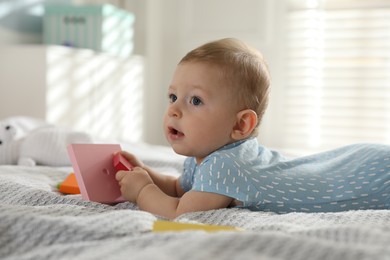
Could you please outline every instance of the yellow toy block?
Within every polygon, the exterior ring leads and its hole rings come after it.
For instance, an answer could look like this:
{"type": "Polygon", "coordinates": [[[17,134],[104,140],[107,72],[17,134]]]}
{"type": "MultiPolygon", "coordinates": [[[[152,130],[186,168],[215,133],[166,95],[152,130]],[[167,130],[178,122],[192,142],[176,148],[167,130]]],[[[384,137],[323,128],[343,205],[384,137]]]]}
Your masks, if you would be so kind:
{"type": "Polygon", "coordinates": [[[200,224],[184,223],[168,221],[158,220],[154,222],[154,223],[152,231],[155,232],[180,231],[199,230],[203,230],[207,232],[226,231],[243,231],[243,229],[235,227],[230,226],[212,225],[200,224]]]}

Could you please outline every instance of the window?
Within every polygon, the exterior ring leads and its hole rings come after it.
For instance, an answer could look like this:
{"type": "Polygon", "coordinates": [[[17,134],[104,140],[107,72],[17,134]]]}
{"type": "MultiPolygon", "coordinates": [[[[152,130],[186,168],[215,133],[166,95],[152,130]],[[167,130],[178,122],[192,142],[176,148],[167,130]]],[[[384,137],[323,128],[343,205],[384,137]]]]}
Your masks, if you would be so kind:
{"type": "Polygon", "coordinates": [[[366,0],[314,0],[310,1],[296,0],[289,0],[287,24],[287,67],[286,84],[284,94],[285,105],[284,114],[284,146],[304,149],[310,152],[320,150],[328,149],[356,142],[371,142],[390,143],[390,1],[366,0]]]}

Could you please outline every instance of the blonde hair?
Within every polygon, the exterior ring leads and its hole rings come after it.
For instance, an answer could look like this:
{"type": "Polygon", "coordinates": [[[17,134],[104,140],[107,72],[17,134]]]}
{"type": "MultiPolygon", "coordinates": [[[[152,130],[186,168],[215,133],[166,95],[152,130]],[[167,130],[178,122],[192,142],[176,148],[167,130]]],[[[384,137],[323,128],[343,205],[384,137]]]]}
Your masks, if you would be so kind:
{"type": "Polygon", "coordinates": [[[257,113],[258,123],[252,134],[255,137],[258,133],[258,127],[267,107],[268,101],[270,81],[270,77],[267,65],[261,53],[243,42],[233,38],[226,38],[220,40],[209,42],[191,51],[184,56],[179,63],[190,62],[204,62],[209,64],[218,66],[221,70],[221,79],[225,85],[230,86],[229,90],[234,97],[237,97],[237,104],[240,109],[251,109],[257,113]]]}

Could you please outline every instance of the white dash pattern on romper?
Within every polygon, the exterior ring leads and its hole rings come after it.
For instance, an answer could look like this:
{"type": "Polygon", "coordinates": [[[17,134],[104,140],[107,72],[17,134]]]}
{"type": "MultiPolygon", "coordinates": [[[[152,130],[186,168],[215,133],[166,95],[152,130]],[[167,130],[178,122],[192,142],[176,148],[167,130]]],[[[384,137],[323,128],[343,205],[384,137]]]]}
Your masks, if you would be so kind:
{"type": "Polygon", "coordinates": [[[309,212],[331,212],[364,209],[390,209],[390,146],[378,144],[355,144],[329,151],[299,158],[287,158],[280,153],[259,145],[256,138],[251,138],[246,140],[227,145],[206,157],[200,165],[196,164],[195,158],[190,157],[185,160],[183,173],[180,179],[181,185],[185,191],[192,190],[210,192],[228,196],[242,202],[242,207],[254,210],[271,211],[281,213],[296,211],[309,212]]]}

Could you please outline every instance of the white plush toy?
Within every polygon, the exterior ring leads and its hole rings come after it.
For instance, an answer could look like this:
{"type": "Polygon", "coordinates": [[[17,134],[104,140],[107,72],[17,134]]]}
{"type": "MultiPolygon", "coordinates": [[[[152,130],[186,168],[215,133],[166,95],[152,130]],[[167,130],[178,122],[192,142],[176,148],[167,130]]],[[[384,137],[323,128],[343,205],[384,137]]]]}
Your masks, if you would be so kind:
{"type": "Polygon", "coordinates": [[[18,134],[17,127],[10,122],[0,121],[0,164],[15,164],[29,166],[39,165],[56,166],[70,166],[71,164],[67,152],[67,145],[71,143],[91,143],[92,141],[91,137],[85,133],[72,131],[62,128],[49,125],[41,125],[22,134],[22,137],[17,137],[18,134]]]}

